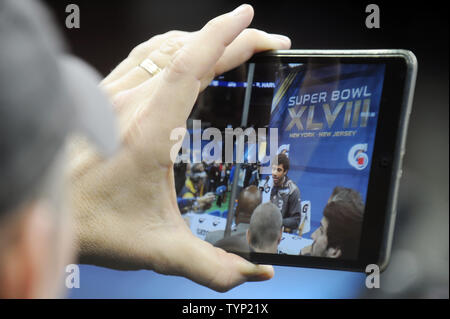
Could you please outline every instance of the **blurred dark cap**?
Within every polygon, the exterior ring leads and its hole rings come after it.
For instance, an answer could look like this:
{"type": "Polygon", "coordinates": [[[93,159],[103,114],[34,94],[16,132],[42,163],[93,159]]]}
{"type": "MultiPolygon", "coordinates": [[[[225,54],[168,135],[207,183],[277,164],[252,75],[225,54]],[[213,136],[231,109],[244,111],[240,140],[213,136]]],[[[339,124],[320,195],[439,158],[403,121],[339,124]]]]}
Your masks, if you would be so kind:
{"type": "Polygon", "coordinates": [[[196,163],[192,165],[191,171],[193,174],[196,173],[200,173],[204,171],[204,167],[203,163],[196,163]]]}
{"type": "Polygon", "coordinates": [[[118,146],[117,132],[112,107],[98,87],[100,76],[89,66],[80,60],[65,53],[63,41],[53,25],[49,14],[39,1],[5,0],[0,2],[0,187],[0,215],[15,208],[20,204],[29,199],[49,170],[56,156],[62,148],[68,135],[73,132],[81,133],[94,142],[103,155],[111,155],[118,146]]]}

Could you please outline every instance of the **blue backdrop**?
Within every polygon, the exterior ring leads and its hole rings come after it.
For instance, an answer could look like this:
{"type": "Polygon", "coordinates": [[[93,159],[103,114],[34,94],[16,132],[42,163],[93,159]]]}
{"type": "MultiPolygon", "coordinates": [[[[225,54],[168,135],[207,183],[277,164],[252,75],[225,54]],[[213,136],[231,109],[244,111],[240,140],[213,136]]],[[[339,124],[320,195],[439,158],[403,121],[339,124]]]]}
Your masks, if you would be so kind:
{"type": "Polygon", "coordinates": [[[313,230],[319,225],[323,210],[335,186],[343,186],[358,190],[365,202],[377,121],[385,68],[384,64],[337,64],[330,66],[323,66],[305,69],[303,65],[284,69],[277,78],[271,113],[270,127],[278,128],[278,145],[289,145],[290,169],[288,175],[300,188],[302,200],[311,200],[311,226],[313,230]]]}

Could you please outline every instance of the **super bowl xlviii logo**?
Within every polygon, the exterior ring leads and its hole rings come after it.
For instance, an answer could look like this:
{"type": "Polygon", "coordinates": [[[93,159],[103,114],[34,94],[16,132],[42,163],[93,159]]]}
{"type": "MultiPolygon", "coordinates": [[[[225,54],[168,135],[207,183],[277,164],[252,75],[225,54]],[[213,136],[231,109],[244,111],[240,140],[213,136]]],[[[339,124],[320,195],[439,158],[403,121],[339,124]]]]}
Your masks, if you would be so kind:
{"type": "Polygon", "coordinates": [[[351,166],[358,170],[362,170],[366,168],[368,164],[369,160],[367,154],[366,154],[368,146],[368,144],[357,144],[353,146],[352,146],[348,154],[348,161],[351,166]]]}

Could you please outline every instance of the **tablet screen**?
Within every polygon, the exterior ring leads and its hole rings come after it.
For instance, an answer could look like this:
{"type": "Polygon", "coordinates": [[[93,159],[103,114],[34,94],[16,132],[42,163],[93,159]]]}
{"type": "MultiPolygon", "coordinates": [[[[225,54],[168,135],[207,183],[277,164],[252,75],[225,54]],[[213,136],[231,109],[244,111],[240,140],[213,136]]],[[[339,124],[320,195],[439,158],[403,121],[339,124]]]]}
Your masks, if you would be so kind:
{"type": "Polygon", "coordinates": [[[180,163],[175,165],[175,177],[179,207],[195,235],[227,250],[234,251],[356,259],[358,252],[367,193],[385,70],[385,64],[343,63],[251,63],[216,78],[199,98],[188,122],[188,131],[179,157],[180,163]]]}

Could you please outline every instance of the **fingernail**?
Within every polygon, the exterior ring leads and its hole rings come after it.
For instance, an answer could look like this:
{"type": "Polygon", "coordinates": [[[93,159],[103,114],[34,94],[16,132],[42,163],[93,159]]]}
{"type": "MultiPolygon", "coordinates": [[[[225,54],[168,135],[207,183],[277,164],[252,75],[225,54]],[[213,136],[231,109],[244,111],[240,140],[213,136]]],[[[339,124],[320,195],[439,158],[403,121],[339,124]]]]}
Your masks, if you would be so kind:
{"type": "Polygon", "coordinates": [[[271,279],[274,275],[274,270],[273,266],[269,265],[258,265],[260,271],[260,275],[262,278],[263,279],[271,279]]]}
{"type": "Polygon", "coordinates": [[[285,43],[289,43],[291,42],[290,38],[287,37],[283,35],[277,34],[271,34],[271,36],[278,40],[279,40],[285,43]]]}
{"type": "Polygon", "coordinates": [[[241,14],[246,11],[248,6],[247,4],[244,4],[240,6],[231,12],[235,16],[237,16],[241,14]]]}

